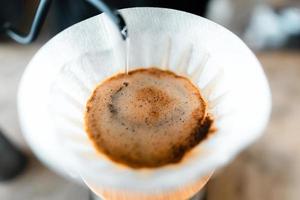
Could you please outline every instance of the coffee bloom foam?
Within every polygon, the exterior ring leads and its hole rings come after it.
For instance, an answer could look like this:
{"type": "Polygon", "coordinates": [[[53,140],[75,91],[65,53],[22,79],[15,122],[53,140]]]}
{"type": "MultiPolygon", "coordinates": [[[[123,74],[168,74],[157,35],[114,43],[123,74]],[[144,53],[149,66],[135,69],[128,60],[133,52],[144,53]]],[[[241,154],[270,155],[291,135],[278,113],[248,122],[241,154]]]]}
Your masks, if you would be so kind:
{"type": "MultiPolygon", "coordinates": [[[[179,163],[165,165],[160,167],[136,169],[117,164],[105,158],[95,150],[84,129],[83,116],[86,103],[96,85],[108,77],[123,71],[124,65],[124,52],[118,50],[124,47],[120,40],[113,40],[119,35],[114,31],[109,31],[114,28],[104,15],[97,16],[75,25],[62,32],[43,47],[31,62],[23,80],[23,87],[19,95],[27,100],[35,96],[32,92],[30,97],[25,93],[27,85],[35,91],[51,91],[46,95],[47,115],[50,120],[42,124],[51,124],[58,142],[57,148],[61,153],[57,156],[62,160],[56,164],[67,163],[64,170],[76,172],[97,194],[108,199],[181,199],[188,198],[204,185],[212,172],[226,164],[239,152],[260,136],[267,123],[270,111],[270,94],[267,82],[259,63],[253,54],[239,38],[224,28],[206,19],[184,12],[159,8],[132,8],[120,10],[127,22],[130,37],[129,64],[131,68],[156,66],[189,78],[201,90],[204,97],[208,102],[208,112],[213,114],[215,120],[216,132],[206,140],[193,148],[179,163]],[[38,72],[39,78],[39,84],[26,84],[30,78],[36,76],[33,72],[38,72]]],[[[32,118],[37,112],[33,110],[22,117],[22,122],[32,118]]],[[[21,113],[29,107],[21,106],[21,113]]]]}
{"type": "Polygon", "coordinates": [[[110,159],[134,168],[153,167],[160,167],[168,164],[180,162],[186,153],[205,139],[213,132],[213,118],[207,112],[208,105],[197,87],[193,85],[191,81],[184,77],[176,75],[172,72],[158,69],[159,68],[152,68],[135,70],[113,76],[104,81],[96,87],[88,101],[84,118],[86,131],[96,148],[110,159]]]}

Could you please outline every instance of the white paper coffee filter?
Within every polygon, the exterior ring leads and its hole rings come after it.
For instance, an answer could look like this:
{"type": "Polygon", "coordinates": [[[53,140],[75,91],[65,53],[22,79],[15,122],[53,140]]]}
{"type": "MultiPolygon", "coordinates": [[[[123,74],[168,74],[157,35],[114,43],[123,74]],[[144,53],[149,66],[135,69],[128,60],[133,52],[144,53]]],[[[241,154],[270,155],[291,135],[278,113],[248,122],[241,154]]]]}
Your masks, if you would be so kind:
{"type": "MultiPolygon", "coordinates": [[[[74,171],[80,175],[87,184],[106,189],[129,191],[151,194],[175,190],[187,184],[195,182],[211,172],[229,162],[235,155],[260,136],[269,118],[271,104],[270,99],[270,92],[266,78],[259,63],[253,54],[239,38],[221,26],[201,17],[184,12],[169,9],[155,8],[132,8],[120,10],[128,25],[130,41],[129,52],[129,63],[130,69],[154,66],[170,70],[182,75],[187,76],[197,85],[209,103],[209,111],[215,118],[217,131],[209,138],[194,148],[189,156],[185,157],[181,163],[157,168],[135,170],[127,167],[123,167],[114,163],[96,151],[84,130],[83,121],[83,116],[85,105],[95,86],[108,77],[124,70],[125,56],[123,51],[125,47],[111,24],[103,14],[89,19],[73,26],[62,32],[45,45],[33,59],[27,71],[27,75],[36,68],[37,63],[46,63],[43,69],[38,69],[40,77],[46,76],[46,85],[41,78],[41,84],[46,92],[48,120],[55,132],[55,136],[61,147],[64,158],[68,164],[64,166],[67,171],[74,171]],[[47,52],[50,57],[42,56],[47,52]]],[[[27,82],[25,77],[22,82],[27,82]]]]}

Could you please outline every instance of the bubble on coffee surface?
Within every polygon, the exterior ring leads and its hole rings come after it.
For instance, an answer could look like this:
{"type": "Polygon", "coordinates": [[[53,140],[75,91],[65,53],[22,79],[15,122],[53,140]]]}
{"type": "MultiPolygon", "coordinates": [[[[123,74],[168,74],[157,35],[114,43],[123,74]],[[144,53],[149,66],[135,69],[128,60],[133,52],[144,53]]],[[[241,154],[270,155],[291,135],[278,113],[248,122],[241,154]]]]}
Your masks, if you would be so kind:
{"type": "Polygon", "coordinates": [[[101,83],[96,87],[87,103],[85,115],[85,123],[86,131],[98,151],[104,154],[113,161],[135,168],[150,167],[156,167],[179,162],[186,153],[207,137],[212,124],[212,119],[207,113],[207,104],[197,87],[193,85],[191,81],[184,77],[176,75],[175,73],[155,68],[150,68],[146,69],[139,69],[128,72],[115,75],[101,83]]]}

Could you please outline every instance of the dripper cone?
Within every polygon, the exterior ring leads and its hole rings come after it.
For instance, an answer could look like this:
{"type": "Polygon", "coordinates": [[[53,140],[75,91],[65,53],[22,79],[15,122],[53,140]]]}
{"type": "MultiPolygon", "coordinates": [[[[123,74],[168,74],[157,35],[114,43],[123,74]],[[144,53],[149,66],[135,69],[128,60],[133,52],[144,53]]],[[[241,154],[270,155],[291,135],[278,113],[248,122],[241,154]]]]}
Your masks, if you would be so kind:
{"type": "MultiPolygon", "coordinates": [[[[201,188],[213,170],[219,168],[231,160],[235,155],[252,142],[259,137],[268,120],[270,109],[270,94],[267,82],[259,63],[255,57],[240,39],[224,28],[206,19],[187,13],[170,9],[152,8],[133,8],[121,10],[128,25],[130,39],[129,58],[129,65],[131,69],[155,66],[163,69],[167,69],[184,76],[189,77],[200,90],[208,102],[209,111],[215,118],[216,132],[206,140],[195,147],[180,163],[156,168],[135,170],[130,168],[122,167],[110,161],[96,151],[89,140],[83,126],[83,116],[85,105],[95,86],[108,77],[124,70],[124,56],[110,47],[122,46],[119,40],[111,41],[111,33],[103,14],[80,23],[62,32],[43,47],[31,62],[23,80],[20,92],[20,106],[22,122],[31,127],[27,117],[32,118],[32,114],[24,106],[32,106],[32,99],[36,94],[26,92],[30,89],[43,90],[44,104],[40,106],[43,110],[42,115],[50,115],[39,120],[49,119],[56,141],[62,146],[61,160],[67,160],[68,165],[63,166],[66,171],[70,170],[81,177],[96,193],[114,199],[120,199],[119,193],[125,199],[140,194],[136,199],[146,199],[150,197],[161,199],[167,196],[174,199],[173,193],[179,198],[185,198],[192,194],[194,186],[201,188]],[[39,86],[29,83],[37,70],[39,75],[39,86]],[[41,64],[45,65],[43,70],[37,68],[41,64]],[[46,57],[51,53],[53,60],[46,57]]],[[[36,132],[37,128],[27,128],[29,132],[36,132]]]]}

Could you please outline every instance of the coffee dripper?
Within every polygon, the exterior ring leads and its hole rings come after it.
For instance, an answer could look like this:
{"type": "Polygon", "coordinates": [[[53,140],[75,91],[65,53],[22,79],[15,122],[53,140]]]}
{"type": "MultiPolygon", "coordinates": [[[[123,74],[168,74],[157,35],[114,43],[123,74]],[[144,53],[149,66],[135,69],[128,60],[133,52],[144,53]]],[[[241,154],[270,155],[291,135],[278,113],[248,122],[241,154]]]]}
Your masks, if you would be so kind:
{"type": "MultiPolygon", "coordinates": [[[[188,76],[203,91],[217,118],[218,131],[213,137],[195,148],[195,157],[178,166],[168,166],[163,168],[147,171],[147,176],[142,172],[129,169],[121,169],[97,156],[86,139],[80,122],[82,109],[88,95],[96,84],[103,79],[123,70],[122,62],[123,56],[117,59],[120,63],[114,63],[114,58],[111,48],[121,45],[119,40],[113,41],[113,45],[107,41],[120,33],[120,27],[117,34],[109,32],[105,27],[112,26],[105,20],[106,16],[102,15],[90,19],[75,25],[59,34],[46,44],[33,58],[25,72],[20,85],[18,101],[21,125],[26,139],[33,150],[42,161],[59,173],[80,182],[82,178],[98,195],[117,195],[121,194],[125,197],[140,192],[144,195],[135,196],[140,199],[154,196],[153,194],[166,192],[203,178],[216,168],[220,168],[250,143],[259,136],[267,121],[270,110],[270,98],[268,85],[258,61],[248,48],[234,35],[220,26],[202,18],[186,13],[169,9],[153,8],[133,8],[120,11],[129,23],[129,33],[132,38],[130,52],[131,56],[130,65],[133,69],[139,67],[147,67],[152,65],[171,70],[179,74],[188,76]],[[74,110],[67,106],[79,103],[74,110]],[[68,86],[67,90],[61,90],[61,86],[68,86]],[[256,109],[247,109],[250,104],[256,109]],[[255,95],[255,100],[251,101],[251,95],[255,95]],[[95,173],[87,174],[84,169],[95,173]],[[71,113],[78,108],[79,113],[71,113]],[[66,113],[54,113],[61,110],[66,113]],[[43,135],[39,135],[44,128],[43,135]],[[220,80],[225,82],[220,85],[220,80]],[[82,76],[84,81],[80,82],[82,76]]],[[[22,41],[29,42],[35,34],[22,41]]]]}
{"type": "Polygon", "coordinates": [[[115,49],[122,46],[123,39],[119,37],[120,31],[110,31],[116,26],[108,20],[106,15],[101,14],[77,24],[60,33],[43,46],[28,65],[20,84],[18,99],[20,119],[24,135],[33,150],[42,161],[59,173],[67,177],[71,177],[79,182],[83,180],[95,193],[108,199],[119,199],[131,197],[138,199],[146,199],[158,197],[188,198],[200,189],[198,185],[191,190],[188,183],[196,183],[211,174],[212,171],[225,165],[239,152],[261,135],[263,129],[267,123],[270,111],[270,93],[266,78],[257,59],[242,41],[232,33],[224,28],[206,19],[188,13],[170,9],[158,8],[130,8],[119,11],[126,20],[130,37],[130,56],[129,65],[132,69],[156,66],[163,69],[167,69],[191,79],[196,86],[202,91],[210,106],[210,110],[215,117],[217,131],[209,139],[195,147],[185,161],[178,164],[151,169],[139,170],[120,167],[99,155],[92,146],[84,130],[82,121],[85,104],[93,89],[99,82],[117,73],[124,72],[124,55],[115,56],[115,49]],[[175,196],[173,194],[184,188],[189,189],[180,192],[175,196]]]}

